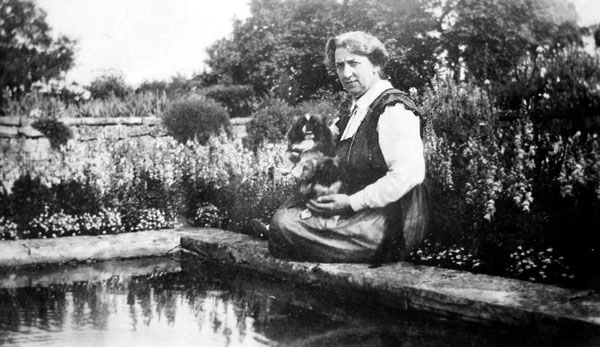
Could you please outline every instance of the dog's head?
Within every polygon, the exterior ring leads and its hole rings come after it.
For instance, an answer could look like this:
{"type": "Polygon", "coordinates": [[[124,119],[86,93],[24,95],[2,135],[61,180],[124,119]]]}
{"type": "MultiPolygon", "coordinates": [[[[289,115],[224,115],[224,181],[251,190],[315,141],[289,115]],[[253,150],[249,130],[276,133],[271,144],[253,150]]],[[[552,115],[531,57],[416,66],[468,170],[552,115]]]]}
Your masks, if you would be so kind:
{"type": "Polygon", "coordinates": [[[312,150],[319,151],[323,153],[330,154],[333,148],[332,134],[324,119],[316,115],[306,114],[296,120],[286,135],[288,142],[288,158],[295,163],[300,160],[300,154],[307,151],[312,150]]]}

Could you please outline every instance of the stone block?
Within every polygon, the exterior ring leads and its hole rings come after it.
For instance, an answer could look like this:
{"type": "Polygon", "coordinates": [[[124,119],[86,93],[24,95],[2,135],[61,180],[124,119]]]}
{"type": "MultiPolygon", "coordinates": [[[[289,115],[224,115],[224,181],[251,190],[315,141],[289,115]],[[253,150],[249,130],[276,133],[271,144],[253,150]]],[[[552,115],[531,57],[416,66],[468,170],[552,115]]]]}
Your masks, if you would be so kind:
{"type": "Polygon", "coordinates": [[[108,125],[103,127],[102,128],[102,137],[106,139],[122,139],[127,137],[126,132],[123,126],[121,125],[108,125]]]}
{"type": "Polygon", "coordinates": [[[88,126],[82,126],[77,128],[75,138],[76,138],[81,141],[86,141],[95,140],[102,137],[102,135],[99,131],[99,127],[95,126],[94,127],[88,126]]]}
{"type": "Polygon", "coordinates": [[[65,117],[60,119],[60,121],[64,124],[68,126],[77,126],[81,125],[83,121],[81,120],[84,118],[70,117],[65,117]]]}
{"type": "Polygon", "coordinates": [[[0,125],[0,137],[14,137],[18,136],[18,128],[15,126],[10,126],[0,125]]]}
{"type": "Polygon", "coordinates": [[[161,118],[157,117],[143,117],[142,119],[142,123],[146,125],[160,125],[161,123],[161,118]]]}
{"type": "Polygon", "coordinates": [[[139,125],[143,124],[143,118],[141,117],[120,117],[119,120],[120,124],[133,125],[139,125]]]}
{"type": "Polygon", "coordinates": [[[21,117],[20,124],[21,127],[27,127],[32,125],[37,119],[29,117],[21,117]]]}
{"type": "Polygon", "coordinates": [[[108,117],[85,117],[87,118],[82,118],[82,125],[95,126],[99,126],[114,125],[119,124],[118,118],[108,117]]]}
{"type": "Polygon", "coordinates": [[[146,136],[150,135],[151,131],[149,126],[145,125],[140,125],[142,126],[130,127],[129,128],[127,132],[129,137],[137,137],[146,136]]]}
{"type": "Polygon", "coordinates": [[[0,117],[0,125],[8,125],[17,126],[21,124],[21,117],[15,116],[2,116],[4,117],[0,117]]]}
{"type": "Polygon", "coordinates": [[[22,127],[18,128],[18,134],[30,138],[39,138],[44,137],[44,134],[38,130],[30,126],[25,126],[27,127],[22,127]]]}

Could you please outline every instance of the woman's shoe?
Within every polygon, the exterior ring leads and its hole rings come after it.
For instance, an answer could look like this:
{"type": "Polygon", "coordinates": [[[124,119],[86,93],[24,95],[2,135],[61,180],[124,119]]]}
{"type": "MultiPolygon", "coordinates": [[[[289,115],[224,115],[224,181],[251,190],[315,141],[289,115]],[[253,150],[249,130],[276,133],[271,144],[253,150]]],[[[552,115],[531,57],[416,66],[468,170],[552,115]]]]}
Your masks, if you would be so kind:
{"type": "Polygon", "coordinates": [[[268,238],[268,234],[269,226],[261,221],[257,219],[253,219],[249,221],[250,227],[250,235],[261,239],[265,240],[268,238]]]}

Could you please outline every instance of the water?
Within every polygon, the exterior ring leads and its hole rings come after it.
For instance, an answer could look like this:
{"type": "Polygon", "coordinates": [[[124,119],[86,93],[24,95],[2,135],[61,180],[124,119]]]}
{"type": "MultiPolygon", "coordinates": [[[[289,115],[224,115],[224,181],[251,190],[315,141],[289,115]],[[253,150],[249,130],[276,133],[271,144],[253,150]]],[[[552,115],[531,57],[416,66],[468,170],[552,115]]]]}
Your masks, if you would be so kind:
{"type": "Polygon", "coordinates": [[[185,259],[180,261],[163,257],[137,260],[105,262],[95,264],[0,272],[0,345],[15,346],[315,346],[510,346],[547,344],[557,341],[531,335],[524,331],[504,330],[389,311],[382,308],[348,303],[328,294],[246,274],[185,259]]]}

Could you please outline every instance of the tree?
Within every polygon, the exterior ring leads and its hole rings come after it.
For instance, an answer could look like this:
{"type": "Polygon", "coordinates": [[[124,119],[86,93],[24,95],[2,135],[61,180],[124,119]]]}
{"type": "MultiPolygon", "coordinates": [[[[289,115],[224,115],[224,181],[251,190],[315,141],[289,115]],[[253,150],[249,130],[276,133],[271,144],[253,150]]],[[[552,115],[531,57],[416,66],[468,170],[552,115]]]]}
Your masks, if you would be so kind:
{"type": "Polygon", "coordinates": [[[427,34],[436,26],[435,18],[428,12],[422,1],[412,0],[395,1],[391,0],[347,1],[341,2],[334,0],[252,0],[251,5],[251,16],[244,21],[235,21],[233,37],[220,40],[208,49],[209,58],[207,62],[213,73],[226,80],[220,83],[228,83],[252,85],[257,95],[262,96],[270,94],[294,103],[333,91],[342,90],[333,72],[328,72],[323,63],[324,46],[328,39],[344,31],[363,30],[378,36],[388,47],[392,57],[388,71],[392,82],[401,89],[424,86],[433,75],[436,61],[433,57],[435,40],[427,34]]]}
{"type": "Polygon", "coordinates": [[[67,71],[74,65],[74,41],[65,36],[61,36],[55,39],[50,36],[51,30],[46,21],[46,13],[37,7],[32,0],[0,0],[0,91],[8,89],[17,96],[24,91],[28,91],[34,82],[59,77],[61,73],[67,71]]]}
{"type": "Polygon", "coordinates": [[[577,16],[573,5],[560,0],[508,0],[504,1],[488,0],[455,0],[446,2],[440,22],[441,38],[441,49],[447,53],[447,64],[455,71],[455,78],[460,78],[460,69],[465,65],[467,77],[472,77],[480,81],[488,80],[497,81],[505,78],[526,54],[535,55],[539,46],[547,46],[553,48],[558,45],[564,45],[580,42],[579,29],[575,23],[577,16]]]}

